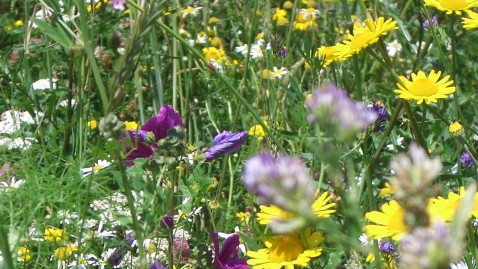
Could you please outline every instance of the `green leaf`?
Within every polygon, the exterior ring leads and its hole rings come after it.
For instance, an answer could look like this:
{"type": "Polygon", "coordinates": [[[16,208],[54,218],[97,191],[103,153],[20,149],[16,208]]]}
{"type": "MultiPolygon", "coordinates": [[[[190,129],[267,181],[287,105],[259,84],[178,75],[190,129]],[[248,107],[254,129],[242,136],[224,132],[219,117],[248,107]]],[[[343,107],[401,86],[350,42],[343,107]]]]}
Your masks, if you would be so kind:
{"type": "Polygon", "coordinates": [[[60,27],[56,28],[45,22],[41,20],[34,18],[32,20],[38,27],[43,33],[63,47],[68,50],[71,50],[73,47],[73,42],[67,33],[60,27]]]}

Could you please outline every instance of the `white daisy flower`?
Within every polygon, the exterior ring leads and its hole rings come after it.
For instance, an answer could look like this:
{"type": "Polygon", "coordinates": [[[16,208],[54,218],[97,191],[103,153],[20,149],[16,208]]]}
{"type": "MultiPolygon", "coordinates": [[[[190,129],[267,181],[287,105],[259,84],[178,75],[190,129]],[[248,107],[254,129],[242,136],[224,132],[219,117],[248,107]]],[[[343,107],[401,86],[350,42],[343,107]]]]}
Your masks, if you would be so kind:
{"type": "Polygon", "coordinates": [[[25,181],[23,180],[15,180],[15,177],[12,177],[9,182],[0,182],[0,191],[7,192],[14,191],[14,190],[19,188],[25,181]]]}
{"type": "Polygon", "coordinates": [[[101,170],[110,166],[111,164],[112,163],[106,160],[98,160],[93,167],[84,168],[80,169],[81,172],[83,177],[85,177],[91,174],[92,173],[96,173],[101,170]]]}
{"type": "Polygon", "coordinates": [[[400,43],[396,39],[386,45],[386,47],[388,54],[390,57],[394,57],[396,54],[396,53],[401,51],[402,47],[400,43]]]}
{"type": "Polygon", "coordinates": [[[203,7],[193,7],[189,6],[187,7],[181,11],[182,17],[184,18],[190,15],[194,17],[198,14],[199,10],[203,9],[201,8],[203,7]]]}
{"type": "Polygon", "coordinates": [[[248,50],[248,48],[247,44],[244,44],[244,45],[236,47],[235,50],[235,52],[239,53],[243,55],[246,55],[248,50]]]}

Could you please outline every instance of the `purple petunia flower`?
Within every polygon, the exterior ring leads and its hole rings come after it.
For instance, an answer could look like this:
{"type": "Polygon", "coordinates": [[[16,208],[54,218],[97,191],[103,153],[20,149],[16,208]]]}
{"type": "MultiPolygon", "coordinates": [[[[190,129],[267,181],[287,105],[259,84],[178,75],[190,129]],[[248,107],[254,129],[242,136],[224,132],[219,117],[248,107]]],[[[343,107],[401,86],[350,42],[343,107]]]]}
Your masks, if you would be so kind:
{"type": "Polygon", "coordinates": [[[238,256],[239,236],[236,234],[229,236],[224,242],[220,251],[219,249],[218,234],[210,231],[209,233],[212,239],[214,246],[214,269],[248,269],[247,261],[243,258],[239,258],[238,256]]]}
{"type": "Polygon", "coordinates": [[[164,105],[159,111],[158,115],[152,117],[138,130],[132,130],[128,131],[128,135],[134,146],[135,147],[126,146],[126,151],[127,155],[125,165],[128,166],[134,165],[131,161],[137,158],[147,158],[153,154],[156,148],[155,142],[167,137],[168,130],[176,126],[184,126],[179,114],[175,112],[171,105],[164,105]]]}
{"type": "Polygon", "coordinates": [[[206,157],[206,161],[210,161],[220,156],[227,154],[233,153],[240,149],[245,140],[247,136],[247,131],[238,132],[234,133],[230,133],[227,131],[223,131],[221,134],[217,135],[214,139],[213,145],[204,152],[204,156],[206,157]]]}

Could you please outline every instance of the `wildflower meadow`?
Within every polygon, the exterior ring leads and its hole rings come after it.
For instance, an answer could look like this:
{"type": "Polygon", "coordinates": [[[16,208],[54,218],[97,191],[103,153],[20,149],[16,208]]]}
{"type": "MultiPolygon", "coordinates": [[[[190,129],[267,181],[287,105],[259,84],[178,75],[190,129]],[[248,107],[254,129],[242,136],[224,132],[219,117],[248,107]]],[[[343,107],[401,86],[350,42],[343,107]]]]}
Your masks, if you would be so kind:
{"type": "Polygon", "coordinates": [[[175,0],[1,0],[0,9],[0,269],[29,268],[267,269],[372,268],[438,269],[477,268],[478,248],[478,0],[213,0],[209,1],[175,0]]]}

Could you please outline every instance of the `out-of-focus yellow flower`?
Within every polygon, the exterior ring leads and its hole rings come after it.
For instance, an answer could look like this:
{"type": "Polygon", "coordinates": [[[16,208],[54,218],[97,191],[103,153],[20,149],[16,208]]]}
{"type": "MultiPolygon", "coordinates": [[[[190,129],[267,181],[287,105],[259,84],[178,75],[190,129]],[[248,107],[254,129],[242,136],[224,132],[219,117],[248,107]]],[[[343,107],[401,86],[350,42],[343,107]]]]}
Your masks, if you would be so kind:
{"type": "Polygon", "coordinates": [[[50,242],[58,242],[65,241],[69,238],[68,237],[66,233],[66,228],[60,229],[53,227],[46,227],[44,233],[44,240],[50,242]]]}
{"type": "Polygon", "coordinates": [[[308,8],[306,9],[301,9],[297,14],[293,25],[294,29],[302,31],[304,31],[314,27],[317,25],[316,20],[319,14],[319,11],[313,8],[308,8]]]}
{"type": "Polygon", "coordinates": [[[87,122],[87,127],[91,130],[96,129],[97,127],[97,122],[96,120],[92,120],[87,122]]]}
{"type": "Polygon", "coordinates": [[[379,196],[382,197],[386,197],[391,195],[392,193],[393,195],[393,190],[389,183],[385,183],[385,184],[384,188],[381,189],[379,193],[379,196]]]}
{"type": "Polygon", "coordinates": [[[219,63],[223,62],[226,58],[225,52],[221,49],[220,49],[213,47],[208,47],[202,49],[203,54],[207,61],[209,61],[213,60],[217,63],[219,63]]]}
{"type": "Polygon", "coordinates": [[[73,252],[77,251],[78,249],[78,247],[74,245],[70,244],[70,245],[60,247],[56,249],[53,255],[57,260],[63,261],[68,259],[72,256],[73,252]]]}
{"type": "Polygon", "coordinates": [[[292,9],[294,5],[293,2],[289,1],[285,1],[283,5],[283,8],[286,9],[292,9]]]}
{"type": "Polygon", "coordinates": [[[218,37],[212,37],[214,38],[209,38],[209,43],[210,45],[219,49],[220,48],[223,46],[222,40],[218,37]]]}
{"type": "MultiPolygon", "coordinates": [[[[266,135],[266,134],[263,128],[260,124],[256,124],[249,129],[248,134],[249,136],[253,136],[258,137],[261,141],[266,135]]],[[[264,125],[268,126],[268,125],[267,121],[263,121],[264,125]]]]}
{"type": "Polygon", "coordinates": [[[248,223],[251,216],[251,213],[249,212],[238,212],[237,214],[236,212],[236,217],[240,219],[241,222],[245,222],[248,223]]]}
{"type": "Polygon", "coordinates": [[[470,10],[466,12],[470,18],[462,17],[462,20],[463,28],[467,30],[477,29],[478,27],[478,13],[473,12],[473,11],[470,10]]]}
{"type": "Polygon", "coordinates": [[[27,247],[22,246],[18,248],[17,253],[18,260],[22,262],[29,262],[27,261],[31,260],[30,251],[27,247]]]}
{"type": "Polygon", "coordinates": [[[457,121],[454,121],[449,125],[448,130],[450,134],[450,135],[455,136],[459,136],[463,134],[464,133],[464,129],[462,125],[457,121]]]}
{"type": "Polygon", "coordinates": [[[126,121],[124,122],[125,126],[125,127],[127,131],[132,130],[137,130],[138,128],[138,124],[136,122],[132,121],[126,121]]]}
{"type": "Polygon", "coordinates": [[[277,9],[276,7],[275,12],[272,17],[272,20],[275,21],[278,26],[283,26],[287,24],[288,24],[287,14],[286,10],[278,8],[277,9]]]}

